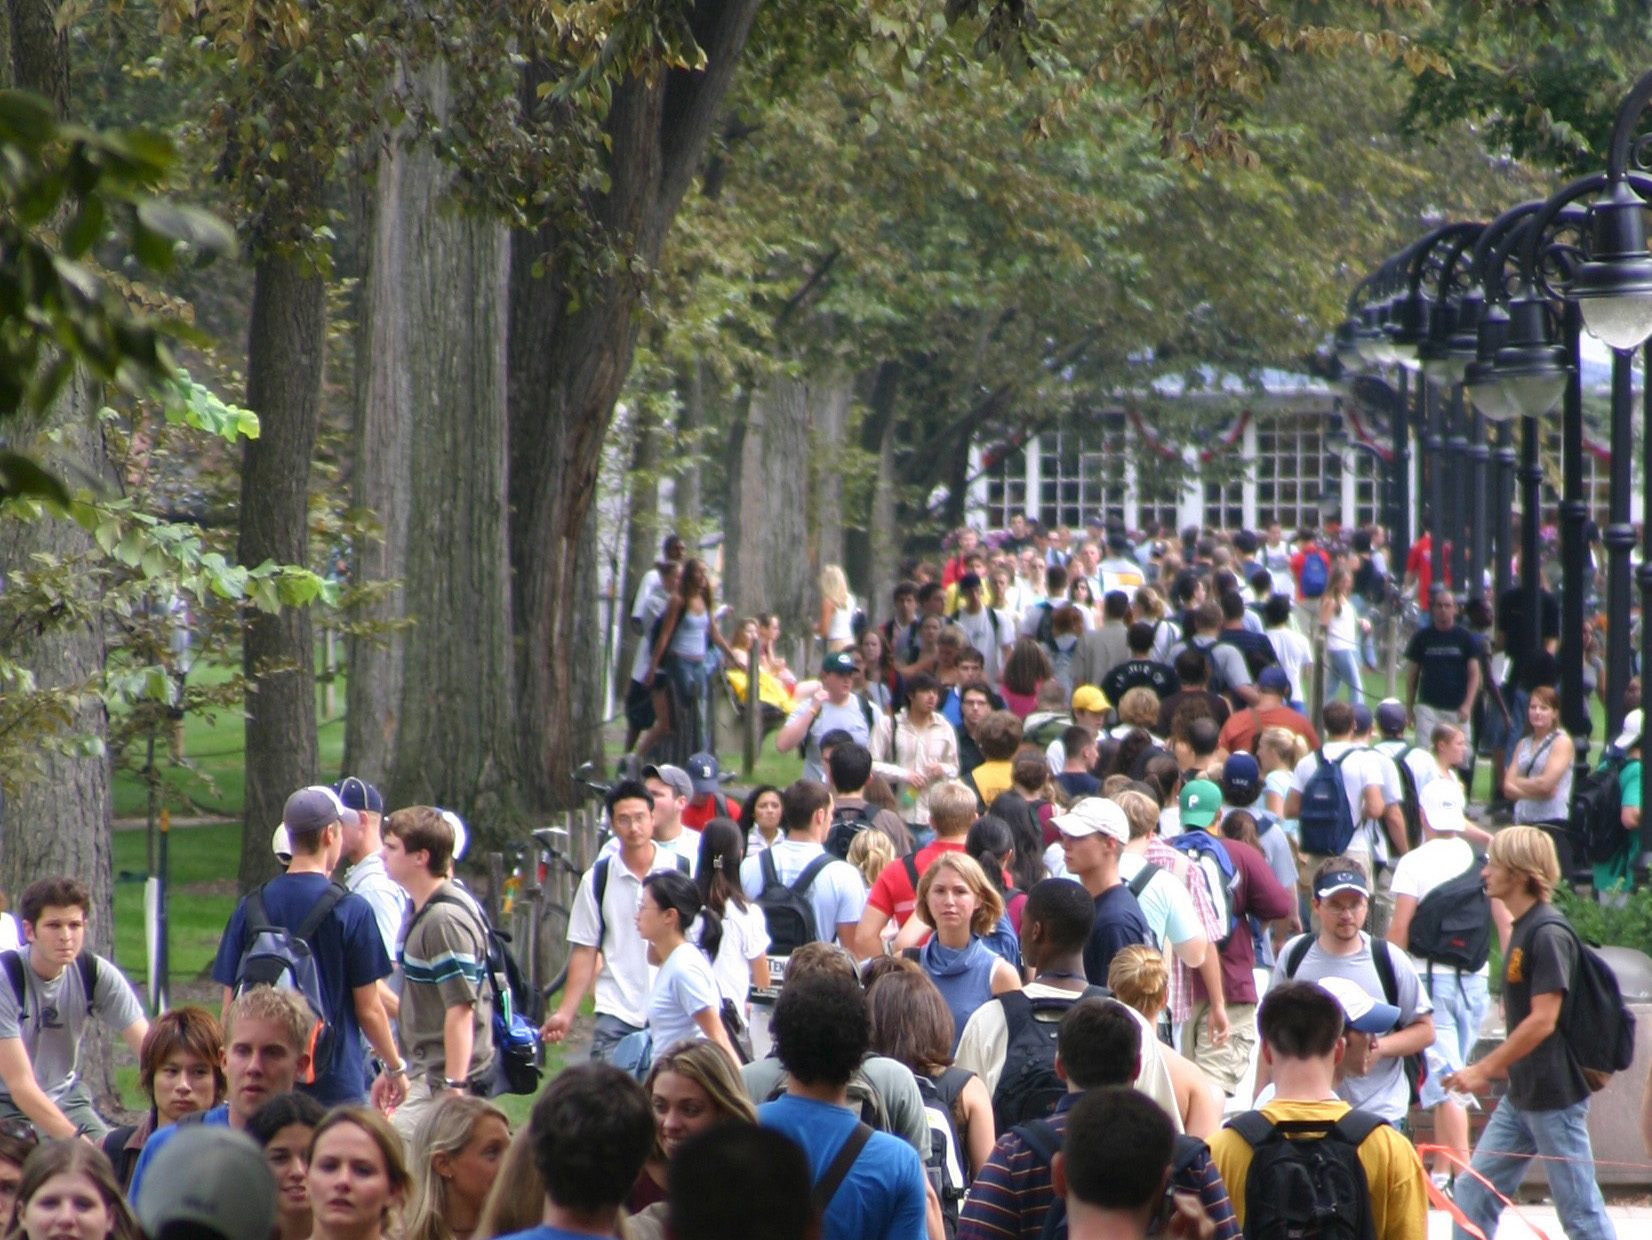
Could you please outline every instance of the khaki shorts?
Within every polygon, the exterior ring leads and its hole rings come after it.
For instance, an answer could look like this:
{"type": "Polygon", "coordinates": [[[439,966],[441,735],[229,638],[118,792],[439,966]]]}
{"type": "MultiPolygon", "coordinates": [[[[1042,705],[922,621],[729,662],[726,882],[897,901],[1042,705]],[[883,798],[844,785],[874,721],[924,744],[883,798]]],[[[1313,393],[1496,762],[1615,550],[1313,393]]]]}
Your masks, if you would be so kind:
{"type": "Polygon", "coordinates": [[[1224,1095],[1231,1097],[1238,1084],[1249,1070],[1257,1048],[1256,1004],[1229,1004],[1226,1009],[1230,1028],[1228,1040],[1219,1047],[1211,1045],[1209,1038],[1208,1016],[1210,1005],[1208,1000],[1197,1003],[1183,1036],[1183,1054],[1199,1066],[1224,1095]]]}

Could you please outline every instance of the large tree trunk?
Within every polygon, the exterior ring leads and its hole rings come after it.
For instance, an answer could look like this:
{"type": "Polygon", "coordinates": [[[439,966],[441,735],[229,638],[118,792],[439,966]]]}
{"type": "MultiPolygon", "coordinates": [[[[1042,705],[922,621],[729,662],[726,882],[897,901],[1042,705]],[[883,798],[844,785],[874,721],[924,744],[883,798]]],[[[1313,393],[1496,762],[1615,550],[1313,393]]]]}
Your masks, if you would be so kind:
{"type": "Polygon", "coordinates": [[[630,609],[642,579],[661,554],[659,531],[658,476],[660,434],[647,410],[640,407],[631,409],[629,416],[634,422],[631,468],[627,482],[626,557],[620,597],[616,604],[621,613],[619,653],[613,678],[617,694],[623,695],[627,690],[633,661],[639,642],[647,640],[647,634],[633,634],[630,624],[630,609]]]}
{"type": "Polygon", "coordinates": [[[730,565],[735,608],[741,616],[769,610],[779,615],[786,639],[806,638],[819,615],[818,585],[808,556],[798,551],[811,545],[805,474],[810,451],[808,385],[793,379],[777,376],[751,395],[739,455],[730,474],[725,561],[730,565]],[[776,469],[776,462],[791,462],[785,469],[776,469]]]}
{"type": "MultiPolygon", "coordinates": [[[[509,564],[506,498],[506,352],[508,265],[507,231],[495,221],[458,210],[448,196],[453,173],[423,144],[398,150],[399,214],[381,213],[380,224],[401,229],[406,336],[396,351],[411,379],[407,422],[411,479],[405,543],[405,648],[399,711],[385,793],[394,802],[444,805],[497,830],[514,814],[517,759],[512,713],[514,671],[509,623],[509,564]]],[[[421,74],[417,86],[436,118],[447,113],[447,70],[439,65],[421,74]]]]}
{"type": "MultiPolygon", "coordinates": [[[[309,476],[321,409],[326,317],[324,281],[299,260],[270,253],[256,263],[249,340],[247,405],[260,416],[261,436],[246,443],[243,456],[238,555],[241,563],[251,568],[270,560],[280,564],[308,564],[309,476]]],[[[313,625],[307,608],[284,608],[272,615],[248,608],[243,640],[243,667],[249,683],[245,727],[245,798],[240,883],[245,890],[275,874],[277,865],[268,841],[288,796],[317,777],[317,738],[313,625]]]]}
{"type": "MultiPolygon", "coordinates": [[[[600,285],[578,290],[555,227],[513,237],[510,330],[510,476],[513,607],[519,664],[518,733],[524,746],[525,787],[534,803],[549,806],[565,801],[570,791],[566,773],[575,747],[572,718],[590,704],[575,705],[575,665],[597,664],[599,651],[578,641],[581,538],[593,505],[603,444],[636,342],[643,281],[630,273],[654,268],[667,231],[698,165],[747,36],[759,0],[705,0],[693,7],[688,20],[707,67],[697,72],[674,71],[628,79],[615,89],[607,122],[609,191],[591,202],[593,218],[627,257],[600,285]]],[[[524,84],[527,104],[535,107],[543,70],[534,70],[524,84]]]]}
{"type": "Polygon", "coordinates": [[[347,655],[348,675],[344,768],[378,784],[388,779],[399,713],[405,643],[396,629],[407,613],[403,587],[409,510],[412,503],[407,416],[413,399],[410,367],[406,364],[407,312],[404,284],[405,235],[401,227],[402,157],[389,140],[359,181],[363,262],[357,313],[355,406],[353,425],[352,505],[376,514],[378,535],[359,537],[353,545],[352,572],[357,585],[391,584],[355,612],[351,619],[375,626],[378,631],[350,638],[347,655]]]}
{"type": "Polygon", "coordinates": [[[868,491],[857,487],[846,505],[845,567],[854,590],[862,594],[868,616],[877,621],[891,614],[893,588],[896,583],[901,546],[897,521],[895,457],[895,399],[899,387],[900,365],[886,360],[873,373],[866,414],[859,429],[860,447],[877,461],[876,473],[868,491]]]}
{"type": "Polygon", "coordinates": [[[844,477],[839,465],[851,418],[853,394],[851,382],[839,375],[830,379],[809,383],[807,390],[809,434],[809,476],[811,480],[811,502],[809,507],[815,576],[820,568],[828,564],[843,566],[845,551],[844,528],[844,477]]]}

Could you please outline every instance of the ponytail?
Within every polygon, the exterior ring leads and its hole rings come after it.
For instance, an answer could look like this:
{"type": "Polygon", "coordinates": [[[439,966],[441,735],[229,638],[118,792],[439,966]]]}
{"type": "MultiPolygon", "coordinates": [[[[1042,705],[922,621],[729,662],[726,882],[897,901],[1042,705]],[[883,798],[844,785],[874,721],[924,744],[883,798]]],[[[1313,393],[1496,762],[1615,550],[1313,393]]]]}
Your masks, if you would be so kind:
{"type": "Polygon", "coordinates": [[[715,910],[705,905],[696,883],[675,869],[652,872],[643,882],[643,888],[650,893],[662,911],[677,912],[679,927],[686,939],[697,917],[702,923],[698,946],[709,957],[714,959],[722,936],[722,918],[715,910]]]}

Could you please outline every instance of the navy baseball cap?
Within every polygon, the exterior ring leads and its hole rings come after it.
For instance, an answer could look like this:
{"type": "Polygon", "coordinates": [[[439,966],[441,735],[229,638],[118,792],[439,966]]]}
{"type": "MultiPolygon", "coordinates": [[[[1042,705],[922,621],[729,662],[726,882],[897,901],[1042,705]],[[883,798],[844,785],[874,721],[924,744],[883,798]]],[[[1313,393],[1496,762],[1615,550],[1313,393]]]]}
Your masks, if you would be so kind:
{"type": "Polygon", "coordinates": [[[358,777],[352,776],[344,779],[332,788],[345,808],[379,814],[383,814],[383,798],[377,788],[358,777]]]}
{"type": "Polygon", "coordinates": [[[1288,696],[1290,691],[1290,682],[1287,674],[1280,668],[1276,666],[1271,666],[1262,670],[1258,676],[1256,682],[1258,690],[1288,696]]]}
{"type": "Polygon", "coordinates": [[[822,664],[822,674],[854,675],[856,669],[852,656],[846,651],[839,651],[827,655],[822,664]]]}
{"type": "Polygon", "coordinates": [[[711,753],[701,752],[691,755],[687,760],[684,767],[690,778],[694,792],[698,794],[716,793],[719,789],[720,783],[719,779],[720,769],[717,759],[711,753]]]}
{"type": "Polygon", "coordinates": [[[1362,735],[1370,730],[1373,724],[1373,716],[1371,710],[1362,702],[1353,703],[1352,710],[1354,725],[1354,731],[1356,735],[1362,735]]]}
{"type": "Polygon", "coordinates": [[[1224,794],[1230,798],[1246,796],[1257,787],[1261,779],[1259,765],[1255,757],[1248,753],[1237,752],[1227,758],[1223,768],[1222,783],[1224,794]]]}

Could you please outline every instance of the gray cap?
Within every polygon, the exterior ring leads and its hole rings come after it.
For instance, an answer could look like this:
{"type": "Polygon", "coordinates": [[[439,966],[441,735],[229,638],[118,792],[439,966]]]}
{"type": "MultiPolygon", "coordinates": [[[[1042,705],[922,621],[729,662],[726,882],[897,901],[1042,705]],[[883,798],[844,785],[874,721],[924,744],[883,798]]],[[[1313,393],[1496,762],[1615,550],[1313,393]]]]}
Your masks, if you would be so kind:
{"type": "Polygon", "coordinates": [[[165,1240],[170,1235],[215,1235],[227,1240],[269,1237],[276,1223],[277,1184],[261,1150],[249,1137],[226,1126],[200,1123],[179,1127],[170,1141],[156,1154],[141,1183],[135,1210],[145,1235],[155,1240],[165,1240]]]}
{"type": "Polygon", "coordinates": [[[651,765],[642,768],[641,775],[645,780],[650,777],[657,778],[671,788],[676,794],[685,798],[691,798],[695,795],[692,780],[688,772],[678,766],[667,764],[651,765]]]}
{"type": "Polygon", "coordinates": [[[356,812],[344,806],[332,789],[324,786],[310,786],[293,793],[285,804],[282,823],[287,829],[289,836],[317,833],[336,822],[354,828],[359,822],[356,812]]]}

